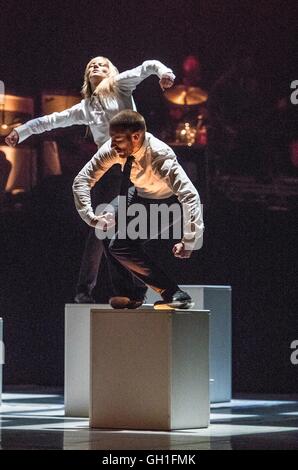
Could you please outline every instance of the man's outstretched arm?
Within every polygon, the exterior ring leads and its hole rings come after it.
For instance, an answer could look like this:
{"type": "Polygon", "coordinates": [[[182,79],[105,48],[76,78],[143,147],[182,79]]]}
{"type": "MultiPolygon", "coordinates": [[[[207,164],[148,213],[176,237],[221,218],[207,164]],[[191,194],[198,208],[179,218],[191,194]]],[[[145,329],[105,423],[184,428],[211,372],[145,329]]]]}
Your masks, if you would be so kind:
{"type": "Polygon", "coordinates": [[[97,152],[93,157],[83,168],[75,178],[72,187],[75,205],[80,217],[89,225],[95,227],[99,221],[98,217],[94,213],[91,202],[91,196],[90,192],[95,183],[100,180],[100,179],[108,169],[116,163],[122,163],[122,162],[116,151],[110,148],[110,143],[108,140],[97,152]]]}

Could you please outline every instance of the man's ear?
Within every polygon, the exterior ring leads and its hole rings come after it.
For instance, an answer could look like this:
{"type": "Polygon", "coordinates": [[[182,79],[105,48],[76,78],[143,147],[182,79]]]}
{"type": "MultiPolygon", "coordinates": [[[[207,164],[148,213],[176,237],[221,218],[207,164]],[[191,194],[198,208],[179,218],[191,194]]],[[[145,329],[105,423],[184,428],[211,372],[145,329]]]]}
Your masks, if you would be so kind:
{"type": "Polygon", "coordinates": [[[134,142],[138,142],[139,141],[141,137],[141,133],[139,132],[135,132],[132,134],[132,138],[134,142]]]}

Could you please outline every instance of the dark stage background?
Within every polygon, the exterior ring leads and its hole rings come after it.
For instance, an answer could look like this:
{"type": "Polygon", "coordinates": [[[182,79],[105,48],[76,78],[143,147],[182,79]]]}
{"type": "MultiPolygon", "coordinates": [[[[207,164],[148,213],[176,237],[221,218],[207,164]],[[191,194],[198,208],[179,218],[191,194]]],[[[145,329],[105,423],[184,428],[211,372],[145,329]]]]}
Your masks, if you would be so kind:
{"type": "MultiPolygon", "coordinates": [[[[217,78],[230,67],[235,57],[252,54],[262,66],[262,84],[269,101],[291,96],[290,83],[298,78],[297,60],[298,38],[297,2],[275,1],[208,0],[144,1],[21,1],[0,2],[0,78],[6,84],[6,91],[20,95],[37,96],[44,89],[80,90],[84,67],[91,57],[101,55],[108,56],[120,71],[140,64],[147,59],[157,59],[172,67],[179,83],[183,58],[192,53],[201,59],[205,88],[210,89],[217,78]]],[[[244,204],[232,201],[215,191],[211,195],[206,214],[205,247],[188,262],[175,260],[169,254],[166,261],[180,284],[230,284],[233,290],[233,392],[297,393],[298,366],[290,363],[290,343],[298,338],[297,293],[297,204],[288,211],[268,210],[258,203],[244,204]]],[[[71,188],[72,178],[65,176],[43,180],[35,187],[19,210],[0,213],[0,315],[4,320],[6,363],[4,370],[5,384],[63,385],[64,323],[64,303],[72,301],[87,227],[80,220],[73,207],[71,188]]],[[[134,92],[138,109],[146,118],[150,132],[158,132],[164,121],[165,107],[156,79],[150,78],[134,92]]],[[[104,283],[101,296],[105,301],[106,287],[104,283]]],[[[297,177],[297,169],[293,169],[293,177],[297,177]]],[[[159,249],[153,244],[152,251],[159,249]]]]}

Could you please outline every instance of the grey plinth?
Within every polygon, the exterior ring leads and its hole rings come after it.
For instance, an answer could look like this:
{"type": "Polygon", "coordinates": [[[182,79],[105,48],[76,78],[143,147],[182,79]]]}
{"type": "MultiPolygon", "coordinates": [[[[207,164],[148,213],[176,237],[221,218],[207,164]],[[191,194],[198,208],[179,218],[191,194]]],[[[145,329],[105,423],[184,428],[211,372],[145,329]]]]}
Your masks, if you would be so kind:
{"type": "MultiPolygon", "coordinates": [[[[181,285],[180,287],[192,297],[195,303],[194,308],[200,310],[206,309],[211,311],[210,322],[210,399],[211,403],[231,401],[232,391],[232,370],[232,359],[231,304],[231,286],[195,285],[181,285]]],[[[161,298],[152,290],[148,288],[147,299],[147,303],[150,304],[161,298]]]]}
{"type": "Polygon", "coordinates": [[[90,426],[94,428],[119,429],[134,429],[161,430],[190,429],[208,427],[209,421],[209,311],[184,310],[156,311],[149,307],[141,310],[115,310],[91,309],[90,375],[90,426]]]}
{"type": "Polygon", "coordinates": [[[0,404],[1,406],[2,398],[2,369],[4,362],[4,352],[3,333],[3,321],[1,317],[0,319],[0,404]]]}

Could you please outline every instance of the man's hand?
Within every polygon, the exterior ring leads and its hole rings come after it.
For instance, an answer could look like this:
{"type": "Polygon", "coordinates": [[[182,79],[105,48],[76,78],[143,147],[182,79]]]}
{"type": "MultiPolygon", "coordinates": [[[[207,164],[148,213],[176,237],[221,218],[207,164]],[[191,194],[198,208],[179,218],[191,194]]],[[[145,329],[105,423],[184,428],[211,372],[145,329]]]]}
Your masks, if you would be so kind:
{"type": "Polygon", "coordinates": [[[13,129],[10,133],[10,134],[7,135],[5,139],[5,143],[10,147],[15,147],[17,144],[19,140],[19,136],[16,130],[13,129]]]}
{"type": "Polygon", "coordinates": [[[95,216],[94,221],[94,225],[96,222],[95,228],[98,229],[105,231],[109,230],[111,228],[116,225],[115,214],[113,213],[107,212],[102,214],[95,216]]]}
{"type": "Polygon", "coordinates": [[[178,242],[180,243],[175,244],[172,250],[172,254],[173,253],[175,257],[180,258],[190,258],[192,251],[190,250],[186,250],[183,242],[178,242]]]}
{"type": "Polygon", "coordinates": [[[160,80],[159,82],[160,86],[163,91],[168,88],[172,87],[174,83],[174,75],[167,73],[162,75],[160,80]]]}

